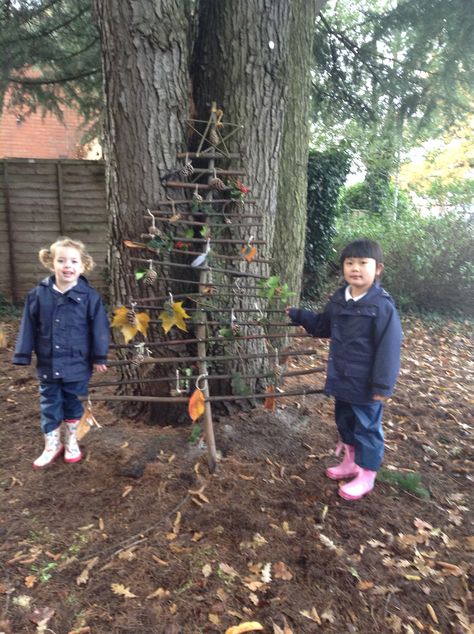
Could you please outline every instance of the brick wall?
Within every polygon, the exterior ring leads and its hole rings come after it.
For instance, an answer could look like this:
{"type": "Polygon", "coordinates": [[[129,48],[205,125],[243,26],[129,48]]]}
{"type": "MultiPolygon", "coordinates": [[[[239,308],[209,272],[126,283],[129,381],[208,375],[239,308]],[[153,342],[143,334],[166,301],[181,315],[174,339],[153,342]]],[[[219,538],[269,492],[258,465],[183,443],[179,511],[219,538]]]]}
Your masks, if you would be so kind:
{"type": "Polygon", "coordinates": [[[38,112],[24,118],[19,111],[5,109],[0,118],[0,158],[50,158],[54,159],[69,158],[83,158],[85,149],[80,145],[81,132],[80,128],[81,120],[79,116],[75,111],[64,108],[64,123],[49,113],[44,117],[38,112]]]}

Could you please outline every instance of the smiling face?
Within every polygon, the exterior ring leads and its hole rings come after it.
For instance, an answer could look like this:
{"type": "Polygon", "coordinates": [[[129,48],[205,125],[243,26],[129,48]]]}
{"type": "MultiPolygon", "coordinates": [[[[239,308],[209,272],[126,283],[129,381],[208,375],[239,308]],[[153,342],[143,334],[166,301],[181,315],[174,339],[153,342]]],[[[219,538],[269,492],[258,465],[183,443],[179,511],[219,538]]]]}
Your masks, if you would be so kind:
{"type": "Polygon", "coordinates": [[[372,285],[376,277],[381,274],[383,268],[383,264],[377,263],[374,258],[366,257],[348,257],[344,260],[343,267],[343,273],[345,281],[349,284],[351,295],[355,297],[367,292],[372,285]]]}
{"type": "Polygon", "coordinates": [[[54,252],[53,265],[52,269],[55,275],[56,285],[60,290],[64,290],[74,285],[77,281],[80,275],[84,272],[84,268],[80,251],[73,247],[58,247],[54,252]]]}

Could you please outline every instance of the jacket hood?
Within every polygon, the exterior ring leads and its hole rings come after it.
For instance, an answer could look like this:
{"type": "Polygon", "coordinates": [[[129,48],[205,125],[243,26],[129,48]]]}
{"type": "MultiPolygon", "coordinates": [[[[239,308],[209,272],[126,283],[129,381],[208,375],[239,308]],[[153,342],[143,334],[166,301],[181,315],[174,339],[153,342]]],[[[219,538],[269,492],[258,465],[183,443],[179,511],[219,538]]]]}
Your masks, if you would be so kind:
{"type": "MultiPolygon", "coordinates": [[[[78,279],[77,284],[72,288],[77,292],[86,292],[90,287],[89,283],[86,277],[81,274],[78,279]]],[[[41,280],[39,284],[41,286],[52,287],[55,282],[55,275],[50,275],[41,280]]]]}

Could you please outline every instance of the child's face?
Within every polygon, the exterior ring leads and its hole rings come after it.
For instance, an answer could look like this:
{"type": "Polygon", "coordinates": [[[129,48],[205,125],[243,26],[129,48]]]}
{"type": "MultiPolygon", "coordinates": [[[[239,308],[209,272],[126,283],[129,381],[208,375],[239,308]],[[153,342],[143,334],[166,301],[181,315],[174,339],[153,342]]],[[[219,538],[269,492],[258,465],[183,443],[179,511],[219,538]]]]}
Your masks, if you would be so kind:
{"type": "Polygon", "coordinates": [[[383,264],[378,264],[374,258],[349,257],[344,260],[343,267],[344,280],[350,285],[352,295],[357,296],[368,291],[372,285],[377,275],[380,275],[383,269],[383,264]]]}
{"type": "Polygon", "coordinates": [[[53,266],[53,270],[58,288],[65,288],[74,284],[85,269],[82,262],[81,254],[76,248],[70,247],[58,247],[54,253],[53,266]]]}

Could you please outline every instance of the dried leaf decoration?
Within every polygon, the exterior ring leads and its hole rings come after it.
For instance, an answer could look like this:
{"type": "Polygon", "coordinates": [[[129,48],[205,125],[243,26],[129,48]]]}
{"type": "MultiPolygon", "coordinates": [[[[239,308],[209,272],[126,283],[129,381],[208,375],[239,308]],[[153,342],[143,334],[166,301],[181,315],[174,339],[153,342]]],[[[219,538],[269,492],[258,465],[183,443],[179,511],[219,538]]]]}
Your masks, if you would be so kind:
{"type": "Polygon", "coordinates": [[[189,319],[190,317],[182,306],[183,302],[167,302],[165,305],[165,309],[159,315],[165,334],[167,334],[172,327],[175,326],[184,332],[188,332],[188,329],[183,319],[189,319]]]}
{"type": "Polygon", "coordinates": [[[201,389],[196,388],[191,396],[188,404],[188,408],[189,414],[193,422],[197,420],[201,417],[205,410],[205,398],[203,393],[201,389]]]}
{"type": "MultiPolygon", "coordinates": [[[[273,397],[266,397],[264,401],[264,409],[274,412],[276,408],[276,399],[273,397]]],[[[272,386],[268,386],[265,391],[267,393],[274,393],[276,387],[272,386]]]]}
{"type": "Polygon", "coordinates": [[[139,331],[146,339],[148,325],[150,317],[146,312],[136,313],[136,324],[131,324],[127,316],[129,310],[126,306],[122,306],[114,310],[114,316],[111,324],[113,328],[118,328],[124,337],[125,343],[129,343],[139,331]]]}
{"type": "Polygon", "coordinates": [[[257,249],[256,247],[251,245],[247,245],[242,248],[241,251],[243,258],[249,263],[253,261],[257,254],[257,249]]]}

